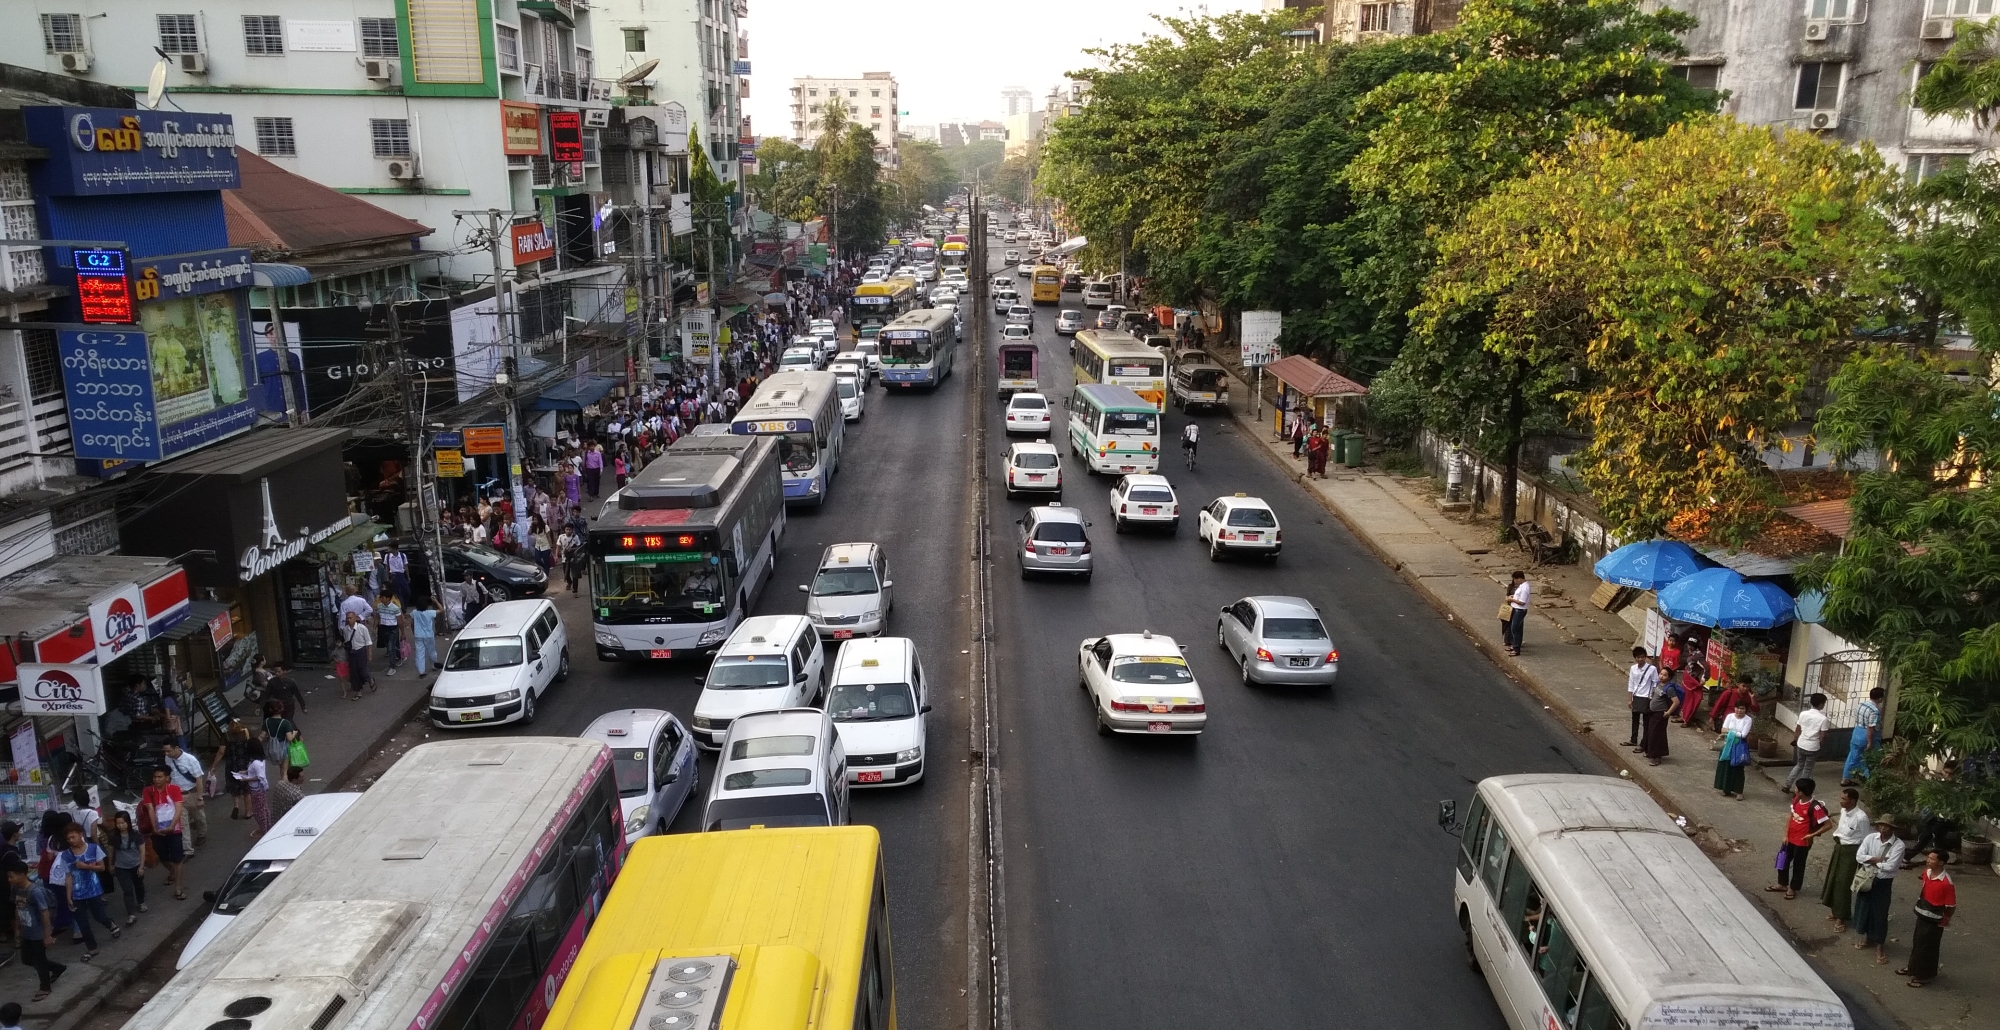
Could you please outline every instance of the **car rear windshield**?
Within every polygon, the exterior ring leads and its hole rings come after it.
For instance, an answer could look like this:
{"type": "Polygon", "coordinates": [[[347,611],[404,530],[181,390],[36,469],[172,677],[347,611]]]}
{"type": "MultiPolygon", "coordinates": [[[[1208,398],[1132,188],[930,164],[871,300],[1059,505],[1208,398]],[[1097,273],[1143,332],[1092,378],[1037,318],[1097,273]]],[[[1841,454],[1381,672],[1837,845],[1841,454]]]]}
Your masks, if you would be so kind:
{"type": "Polygon", "coordinates": [[[1230,511],[1227,520],[1228,525],[1234,527],[1265,528],[1274,528],[1278,525],[1275,517],[1269,510],[1260,508],[1238,507],[1230,511]]]}
{"type": "Polygon", "coordinates": [[[829,822],[826,798],[817,792],[775,796],[717,801],[710,804],[706,812],[707,830],[745,829],[755,826],[773,827],[828,826],[829,822]]]}
{"type": "Polygon", "coordinates": [[[1181,684],[1193,682],[1192,674],[1184,662],[1179,659],[1164,657],[1133,657],[1114,660],[1111,669],[1111,677],[1115,682],[1141,684],[1181,684]]]}
{"type": "Polygon", "coordinates": [[[1069,522],[1049,522],[1041,525],[1035,530],[1035,539],[1039,541],[1063,543],[1070,542],[1082,542],[1086,540],[1084,529],[1081,525],[1069,522]]]}
{"type": "Polygon", "coordinates": [[[730,791],[799,786],[809,786],[812,781],[812,771],[806,768],[773,768],[741,771],[725,775],[723,788],[730,791]]]}
{"type": "Polygon", "coordinates": [[[1035,469],[1051,469],[1059,466],[1059,458],[1055,454],[1040,452],[1027,452],[1016,454],[1013,464],[1018,468],[1035,469]]]}
{"type": "Polygon", "coordinates": [[[881,684],[839,684],[832,688],[827,701],[827,710],[835,722],[865,722],[908,718],[916,715],[916,707],[910,685],[902,683],[885,683],[881,684]]]}
{"type": "Polygon", "coordinates": [[[1046,400],[1040,396],[1017,395],[1010,400],[1010,408],[1017,409],[1023,409],[1046,410],[1047,406],[1046,400]]]}
{"type": "Polygon", "coordinates": [[[705,681],[707,687],[717,689],[753,689],[785,686],[790,678],[786,660],[780,656],[766,657],[718,658],[713,664],[705,681]]]}
{"type": "Polygon", "coordinates": [[[739,760],[808,755],[814,753],[815,737],[805,734],[787,734],[739,739],[731,746],[730,760],[739,760]]]}
{"type": "Polygon", "coordinates": [[[1127,496],[1129,501],[1142,502],[1170,503],[1175,499],[1170,491],[1151,488],[1136,488],[1129,491],[1127,496]]]}
{"type": "Polygon", "coordinates": [[[445,671],[475,671],[508,667],[519,665],[523,659],[523,646],[519,637],[486,637],[482,638],[461,638],[454,641],[446,656],[445,671]]]}
{"type": "Polygon", "coordinates": [[[1283,640],[1310,640],[1327,639],[1327,634],[1320,620],[1312,618],[1266,618],[1263,624],[1262,637],[1266,639],[1283,640]]]}

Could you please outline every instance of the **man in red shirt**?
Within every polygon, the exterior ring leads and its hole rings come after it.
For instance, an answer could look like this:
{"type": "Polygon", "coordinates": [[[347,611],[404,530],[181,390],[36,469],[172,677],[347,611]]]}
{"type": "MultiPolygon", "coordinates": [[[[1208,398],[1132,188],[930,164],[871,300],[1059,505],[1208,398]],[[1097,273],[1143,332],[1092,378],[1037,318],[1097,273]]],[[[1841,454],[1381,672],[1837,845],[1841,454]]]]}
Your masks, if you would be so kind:
{"type": "Polygon", "coordinates": [[[165,768],[155,768],[152,774],[152,784],[143,791],[140,798],[139,810],[141,829],[148,834],[158,859],[168,870],[168,885],[173,888],[176,899],[185,899],[186,895],[181,878],[181,866],[184,859],[183,834],[185,825],[184,798],[182,791],[170,782],[165,768]]]}
{"type": "Polygon", "coordinates": [[[1896,974],[1912,977],[1906,984],[1911,987],[1923,987],[1937,976],[1943,928],[1949,925],[1956,908],[1955,883],[1945,870],[1944,853],[1936,848],[1925,853],[1925,866],[1919,878],[1920,888],[1915,910],[1916,919],[1911,936],[1911,949],[1907,967],[1898,970],[1896,974]]]}
{"type": "Polygon", "coordinates": [[[1825,806],[1812,797],[1817,785],[1811,777],[1803,777],[1795,782],[1795,792],[1789,809],[1785,843],[1781,849],[1777,873],[1779,882],[1764,889],[1768,892],[1784,891],[1786,900],[1793,899],[1803,883],[1809,852],[1814,839],[1832,829],[1834,825],[1825,806]]]}

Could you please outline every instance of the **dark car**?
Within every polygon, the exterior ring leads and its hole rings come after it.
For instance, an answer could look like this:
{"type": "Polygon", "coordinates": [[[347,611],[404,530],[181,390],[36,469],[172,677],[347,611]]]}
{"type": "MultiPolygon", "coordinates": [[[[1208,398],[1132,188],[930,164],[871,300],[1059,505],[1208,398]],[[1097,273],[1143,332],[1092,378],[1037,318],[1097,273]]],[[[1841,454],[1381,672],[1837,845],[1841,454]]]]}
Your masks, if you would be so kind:
{"type": "MultiPolygon", "coordinates": [[[[469,570],[481,574],[489,591],[510,599],[539,596],[547,590],[548,575],[535,563],[499,551],[485,545],[462,543],[447,543],[441,554],[446,583],[461,583],[469,570]]],[[[419,596],[428,596],[431,591],[422,549],[407,543],[402,549],[410,558],[410,575],[413,589],[419,596]]]]}
{"type": "Polygon", "coordinates": [[[1081,291],[1083,284],[1083,275],[1077,271],[1065,272],[1062,278],[1061,291],[1081,291]]]}

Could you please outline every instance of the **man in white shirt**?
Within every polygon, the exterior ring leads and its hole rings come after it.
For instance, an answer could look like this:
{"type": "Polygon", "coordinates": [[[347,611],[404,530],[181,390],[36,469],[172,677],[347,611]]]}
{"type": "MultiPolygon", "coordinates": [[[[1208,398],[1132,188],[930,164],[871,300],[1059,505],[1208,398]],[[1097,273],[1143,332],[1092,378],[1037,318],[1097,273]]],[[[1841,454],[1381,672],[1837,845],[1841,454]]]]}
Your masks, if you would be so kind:
{"type": "Polygon", "coordinates": [[[1841,791],[1834,838],[1834,854],[1829,864],[1820,899],[1831,911],[1828,919],[1835,921],[1837,931],[1845,931],[1852,907],[1851,883],[1855,877],[1857,863],[1855,858],[1859,844],[1870,834],[1870,819],[1859,803],[1859,790],[1849,787],[1841,791]]]}
{"type": "Polygon", "coordinates": [[[1532,590],[1524,571],[1512,572],[1509,591],[1510,622],[1505,642],[1509,654],[1517,656],[1521,654],[1525,622],[1532,590]]]}
{"type": "Polygon", "coordinates": [[[1873,819],[1877,832],[1864,838],[1858,846],[1855,859],[1860,867],[1873,867],[1877,876],[1869,890],[1853,895],[1853,924],[1856,931],[1864,935],[1864,943],[1855,946],[1860,948],[1872,945],[1875,949],[1877,964],[1886,964],[1885,942],[1894,878],[1904,859],[1905,846],[1895,831],[1892,815],[1881,813],[1873,819]]]}
{"type": "Polygon", "coordinates": [[[1827,729],[1832,721],[1823,711],[1827,699],[1824,694],[1815,692],[1807,698],[1808,706],[1799,716],[1794,739],[1795,761],[1781,789],[1788,794],[1792,793],[1794,785],[1799,779],[1811,777],[1827,729]]]}
{"type": "Polygon", "coordinates": [[[1632,650],[1633,663],[1628,669],[1628,681],[1627,686],[1631,716],[1630,738],[1626,746],[1639,747],[1643,716],[1649,709],[1651,699],[1659,689],[1658,671],[1653,664],[1653,660],[1643,647],[1635,646],[1632,650]]]}

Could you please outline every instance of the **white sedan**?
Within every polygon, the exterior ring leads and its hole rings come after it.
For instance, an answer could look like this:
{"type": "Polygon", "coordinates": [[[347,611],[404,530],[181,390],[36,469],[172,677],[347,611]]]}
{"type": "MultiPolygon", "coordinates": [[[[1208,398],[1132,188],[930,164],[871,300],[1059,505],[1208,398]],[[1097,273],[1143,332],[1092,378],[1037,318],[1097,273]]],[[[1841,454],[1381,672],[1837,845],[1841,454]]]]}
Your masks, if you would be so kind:
{"type": "Polygon", "coordinates": [[[1148,632],[1135,634],[1113,634],[1084,640],[1079,649],[1079,685],[1091,699],[1099,734],[1196,735],[1206,727],[1205,698],[1175,640],[1148,632]]]}
{"type": "Polygon", "coordinates": [[[1022,392],[1010,395],[1005,414],[1004,431],[1009,434],[1018,433],[1046,434],[1050,431],[1051,425],[1049,405],[1045,396],[1039,393],[1022,392]]]}
{"type": "Polygon", "coordinates": [[[1210,560],[1219,561],[1224,553],[1235,551],[1260,554],[1270,560],[1275,560],[1282,548],[1282,530],[1274,511],[1261,499],[1239,493],[1229,497],[1219,497],[1203,508],[1198,517],[1198,539],[1208,545],[1210,560]]]}
{"type": "Polygon", "coordinates": [[[1110,508],[1116,531],[1122,533],[1137,525],[1156,525],[1168,527],[1169,531],[1177,531],[1179,523],[1178,500],[1170,483],[1164,476],[1149,474],[1129,474],[1120,478],[1109,493],[1110,508]]]}

